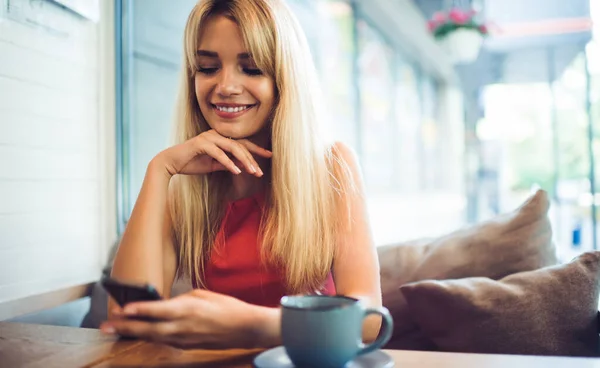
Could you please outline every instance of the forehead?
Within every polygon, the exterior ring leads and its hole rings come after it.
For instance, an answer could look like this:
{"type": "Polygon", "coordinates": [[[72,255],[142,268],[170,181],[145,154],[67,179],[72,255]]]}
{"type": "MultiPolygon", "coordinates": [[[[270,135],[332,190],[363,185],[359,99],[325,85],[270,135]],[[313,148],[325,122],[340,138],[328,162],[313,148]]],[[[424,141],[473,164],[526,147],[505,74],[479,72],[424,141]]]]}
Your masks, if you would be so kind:
{"type": "Polygon", "coordinates": [[[214,51],[221,50],[230,50],[237,54],[238,53],[245,51],[246,47],[239,27],[235,21],[223,15],[219,15],[208,19],[204,24],[201,30],[198,45],[198,49],[214,51]]]}

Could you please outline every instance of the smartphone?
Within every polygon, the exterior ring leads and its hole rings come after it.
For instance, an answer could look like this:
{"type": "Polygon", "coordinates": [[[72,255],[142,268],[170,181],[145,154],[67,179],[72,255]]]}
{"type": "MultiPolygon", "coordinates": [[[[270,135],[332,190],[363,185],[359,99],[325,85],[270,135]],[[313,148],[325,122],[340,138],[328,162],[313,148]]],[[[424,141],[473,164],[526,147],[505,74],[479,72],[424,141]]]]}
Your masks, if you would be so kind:
{"type": "Polygon", "coordinates": [[[153,301],[162,300],[162,298],[158,291],[151,285],[147,284],[137,284],[120,281],[114,278],[108,277],[102,277],[101,284],[113,299],[122,307],[129,303],[141,301],[153,301]]]}

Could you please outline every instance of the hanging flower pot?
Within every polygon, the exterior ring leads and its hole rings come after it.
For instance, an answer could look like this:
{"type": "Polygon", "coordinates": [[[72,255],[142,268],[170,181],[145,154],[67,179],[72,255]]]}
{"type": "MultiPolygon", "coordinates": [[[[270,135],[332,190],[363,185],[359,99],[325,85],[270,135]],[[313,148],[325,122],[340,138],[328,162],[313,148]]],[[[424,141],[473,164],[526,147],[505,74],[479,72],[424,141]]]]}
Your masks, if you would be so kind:
{"type": "Polygon", "coordinates": [[[441,47],[447,52],[454,63],[470,63],[475,62],[479,54],[483,39],[482,33],[472,29],[461,28],[454,31],[442,38],[438,40],[441,47]]]}
{"type": "Polygon", "coordinates": [[[451,60],[457,64],[466,64],[474,62],[478,56],[482,45],[483,39],[488,33],[487,27],[476,20],[476,13],[473,11],[463,11],[459,9],[453,9],[447,13],[440,12],[436,13],[428,23],[429,28],[435,38],[440,45],[446,52],[451,60]]]}

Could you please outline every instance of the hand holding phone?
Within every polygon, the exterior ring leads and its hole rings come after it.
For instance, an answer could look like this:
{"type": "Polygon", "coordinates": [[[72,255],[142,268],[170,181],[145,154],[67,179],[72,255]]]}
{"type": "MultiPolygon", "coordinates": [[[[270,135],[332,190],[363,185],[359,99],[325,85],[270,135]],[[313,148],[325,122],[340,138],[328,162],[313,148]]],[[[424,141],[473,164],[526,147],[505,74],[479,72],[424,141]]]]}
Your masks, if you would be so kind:
{"type": "MultiPolygon", "coordinates": [[[[126,305],[130,303],[142,301],[155,301],[162,300],[161,296],[153,286],[148,284],[138,284],[121,281],[110,277],[102,277],[101,284],[108,293],[122,308],[126,305]]],[[[135,317],[136,319],[153,320],[139,317],[135,317]]]]}

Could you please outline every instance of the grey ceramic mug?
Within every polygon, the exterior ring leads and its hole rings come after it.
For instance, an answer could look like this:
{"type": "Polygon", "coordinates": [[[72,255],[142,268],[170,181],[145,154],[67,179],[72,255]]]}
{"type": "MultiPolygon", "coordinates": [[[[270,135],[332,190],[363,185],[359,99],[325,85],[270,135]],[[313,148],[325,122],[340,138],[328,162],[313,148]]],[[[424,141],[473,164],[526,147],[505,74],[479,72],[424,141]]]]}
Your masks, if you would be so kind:
{"type": "Polygon", "coordinates": [[[282,341],[287,354],[296,367],[309,367],[340,368],[359,355],[373,351],[381,347],[388,342],[392,334],[393,326],[393,320],[386,308],[366,308],[362,302],[357,299],[341,296],[327,296],[315,295],[313,296],[286,296],[281,299],[282,315],[281,325],[282,341]],[[381,332],[378,338],[372,344],[363,344],[362,339],[363,322],[366,316],[377,313],[383,317],[381,332]]]}

